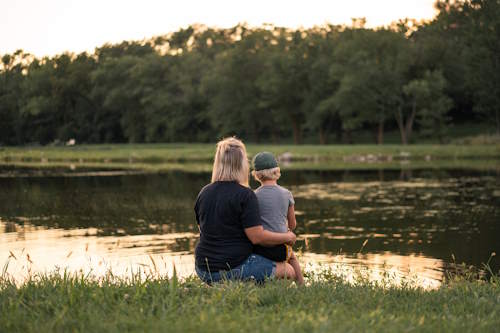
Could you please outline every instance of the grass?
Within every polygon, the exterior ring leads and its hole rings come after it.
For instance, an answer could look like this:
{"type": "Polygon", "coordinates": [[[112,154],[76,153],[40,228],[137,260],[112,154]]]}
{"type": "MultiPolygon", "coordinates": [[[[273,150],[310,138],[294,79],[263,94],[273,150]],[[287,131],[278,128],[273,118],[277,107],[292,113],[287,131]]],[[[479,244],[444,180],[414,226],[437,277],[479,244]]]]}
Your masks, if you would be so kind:
{"type": "Polygon", "coordinates": [[[483,145],[500,144],[500,135],[478,135],[476,136],[469,136],[454,140],[453,143],[457,144],[470,145],[483,145]]]}
{"type": "MultiPolygon", "coordinates": [[[[104,144],[102,145],[85,145],[70,147],[8,147],[0,148],[0,161],[13,163],[35,161],[44,163],[51,162],[71,162],[130,163],[142,163],[191,162],[211,161],[215,150],[215,144],[104,144]]],[[[297,161],[303,160],[344,161],[353,162],[407,160],[444,159],[498,159],[500,155],[500,144],[480,145],[475,146],[467,145],[379,145],[262,145],[248,144],[247,148],[250,156],[260,151],[267,150],[279,155],[290,152],[290,159],[297,161]]]]}
{"type": "MultiPolygon", "coordinates": [[[[18,175],[23,174],[45,176],[75,174],[75,172],[121,170],[125,172],[160,172],[178,170],[189,172],[210,172],[215,148],[215,144],[116,144],[112,145],[84,145],[72,147],[14,147],[0,148],[0,160],[1,176],[18,175]]],[[[281,167],[285,169],[306,170],[322,170],[425,169],[446,168],[444,169],[500,170],[500,144],[480,145],[411,145],[407,146],[397,145],[330,145],[326,146],[314,145],[261,145],[247,144],[250,159],[257,152],[266,150],[283,157],[281,167]]]]}
{"type": "Polygon", "coordinates": [[[453,278],[435,290],[425,290],[406,283],[396,286],[383,282],[371,282],[361,277],[354,283],[348,283],[331,271],[326,270],[319,273],[307,275],[308,286],[299,288],[285,281],[271,281],[262,286],[251,283],[229,282],[207,287],[194,278],[180,281],[176,278],[133,276],[126,278],[115,277],[111,273],[101,278],[86,276],[82,274],[54,273],[32,277],[19,286],[3,276],[0,280],[0,332],[217,332],[360,332],[364,331],[383,332],[447,332],[466,331],[497,332],[500,325],[500,281],[495,275],[487,282],[461,277],[453,278]]]}
{"type": "MultiPolygon", "coordinates": [[[[209,173],[213,167],[209,161],[189,162],[146,163],[142,162],[127,163],[119,162],[69,162],[61,161],[51,162],[29,161],[20,161],[4,162],[0,161],[1,176],[20,176],[24,175],[35,176],[63,176],[70,175],[74,176],[78,174],[85,175],[105,175],[107,171],[118,174],[147,173],[153,173],[173,171],[194,172],[202,172],[209,173]]],[[[433,169],[491,171],[500,170],[500,159],[441,159],[428,161],[423,160],[409,161],[378,161],[368,162],[346,161],[300,161],[289,163],[284,163],[280,166],[285,170],[322,170],[326,171],[339,170],[406,170],[433,169]]]]}
{"type": "MultiPolygon", "coordinates": [[[[315,274],[308,274],[308,287],[298,288],[284,281],[271,281],[262,286],[246,283],[226,283],[208,287],[194,279],[179,280],[160,276],[132,276],[128,278],[112,276],[95,277],[82,274],[54,273],[33,276],[19,285],[0,274],[0,332],[215,332],[357,332],[361,331],[388,332],[412,331],[417,332],[444,332],[467,331],[497,332],[500,325],[500,281],[496,275],[487,282],[461,275],[450,279],[437,290],[425,290],[408,283],[396,286],[383,282],[372,282],[361,277],[353,285],[329,270],[315,274]]],[[[268,150],[278,154],[292,152],[292,160],[297,160],[288,168],[343,168],[458,167],[499,168],[500,144],[474,146],[454,145],[397,145],[377,146],[373,145],[337,146],[248,145],[250,156],[261,150],[268,150]]],[[[0,164],[40,168],[67,168],[73,163],[79,168],[112,168],[156,171],[177,169],[208,172],[214,149],[214,144],[147,144],[141,145],[88,145],[72,147],[0,148],[0,164]]]]}

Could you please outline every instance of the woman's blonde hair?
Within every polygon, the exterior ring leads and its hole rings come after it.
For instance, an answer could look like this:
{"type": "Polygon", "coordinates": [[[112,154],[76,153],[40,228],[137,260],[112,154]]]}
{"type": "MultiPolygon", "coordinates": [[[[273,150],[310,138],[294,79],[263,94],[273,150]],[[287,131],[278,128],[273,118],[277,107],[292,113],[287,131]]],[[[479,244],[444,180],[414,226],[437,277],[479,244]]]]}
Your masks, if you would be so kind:
{"type": "Polygon", "coordinates": [[[252,174],[257,181],[274,180],[278,180],[281,175],[279,166],[274,168],[256,171],[252,171],[252,174]]]}
{"type": "Polygon", "coordinates": [[[242,141],[239,140],[234,137],[229,137],[218,142],[214,160],[211,182],[222,181],[236,181],[245,186],[248,186],[249,164],[245,146],[242,141]]]}

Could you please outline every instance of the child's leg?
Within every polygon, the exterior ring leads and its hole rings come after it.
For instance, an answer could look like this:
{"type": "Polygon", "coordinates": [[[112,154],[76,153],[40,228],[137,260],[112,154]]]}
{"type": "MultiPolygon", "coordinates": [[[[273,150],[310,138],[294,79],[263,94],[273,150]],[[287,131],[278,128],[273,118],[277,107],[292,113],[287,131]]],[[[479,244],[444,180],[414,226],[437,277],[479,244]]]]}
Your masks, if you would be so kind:
{"type": "Polygon", "coordinates": [[[301,270],[300,265],[293,251],[288,262],[293,268],[295,273],[296,281],[298,285],[303,285],[304,283],[304,279],[301,270]]]}

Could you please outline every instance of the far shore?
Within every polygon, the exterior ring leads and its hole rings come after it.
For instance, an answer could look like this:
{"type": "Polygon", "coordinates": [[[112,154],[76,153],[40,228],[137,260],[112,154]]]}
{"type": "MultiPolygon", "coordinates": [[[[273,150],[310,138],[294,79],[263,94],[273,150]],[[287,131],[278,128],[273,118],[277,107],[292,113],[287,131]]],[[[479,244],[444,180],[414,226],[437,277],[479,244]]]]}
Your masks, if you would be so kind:
{"type": "MultiPolygon", "coordinates": [[[[434,161],[479,159],[500,160],[500,144],[482,145],[433,145],[429,144],[407,145],[288,145],[248,144],[247,148],[250,157],[260,151],[269,151],[277,155],[282,163],[311,161],[320,162],[332,161],[346,163],[374,163],[381,162],[386,163],[412,161],[422,161],[427,162],[434,161]]],[[[0,147],[0,163],[7,163],[35,162],[42,163],[66,162],[81,163],[124,163],[128,164],[137,163],[151,164],[160,163],[211,162],[214,154],[215,144],[205,144],[174,143],[170,144],[108,144],[61,146],[7,147],[0,147]]]]}

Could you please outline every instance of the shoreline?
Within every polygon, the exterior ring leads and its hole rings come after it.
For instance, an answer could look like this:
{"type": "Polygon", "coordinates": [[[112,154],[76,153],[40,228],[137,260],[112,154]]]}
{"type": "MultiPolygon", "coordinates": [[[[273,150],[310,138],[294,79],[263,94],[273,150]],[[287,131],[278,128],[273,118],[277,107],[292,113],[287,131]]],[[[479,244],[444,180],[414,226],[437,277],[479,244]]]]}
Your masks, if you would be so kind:
{"type": "MultiPolygon", "coordinates": [[[[418,162],[428,162],[482,160],[496,160],[500,162],[500,144],[484,145],[341,145],[263,145],[247,144],[249,159],[259,151],[270,151],[276,155],[281,164],[285,165],[291,163],[322,163],[333,162],[347,164],[382,164],[418,162]]],[[[214,144],[100,144],[67,147],[63,146],[57,147],[50,146],[38,147],[0,147],[0,164],[11,164],[36,163],[42,164],[55,163],[96,164],[120,164],[124,165],[139,164],[154,165],[170,163],[212,163],[215,148],[214,144]]]]}

